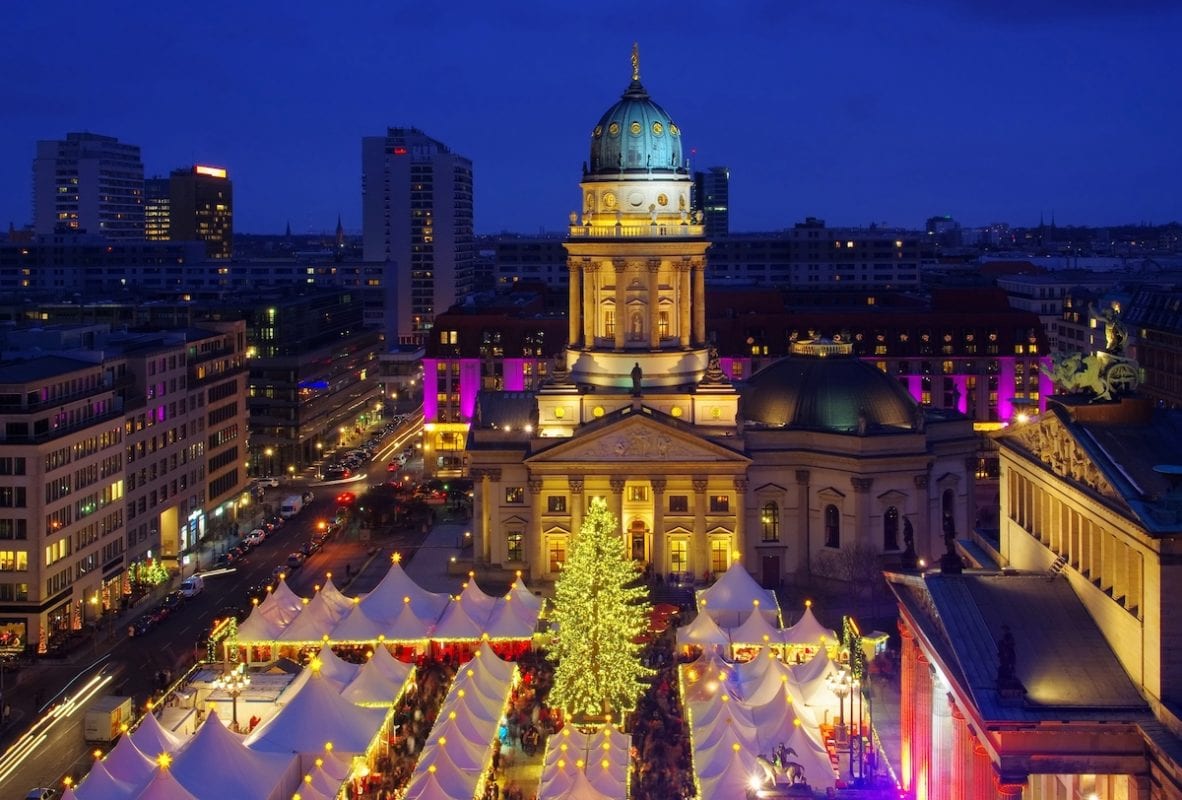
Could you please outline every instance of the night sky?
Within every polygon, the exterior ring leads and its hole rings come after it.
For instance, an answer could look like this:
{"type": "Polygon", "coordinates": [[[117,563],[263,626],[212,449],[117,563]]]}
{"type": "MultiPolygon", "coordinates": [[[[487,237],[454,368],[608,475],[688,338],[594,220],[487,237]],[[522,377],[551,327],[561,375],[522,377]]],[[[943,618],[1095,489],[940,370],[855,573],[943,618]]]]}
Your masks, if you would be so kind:
{"type": "Polygon", "coordinates": [[[454,0],[450,2],[72,2],[7,3],[0,60],[0,225],[31,221],[31,166],[36,141],[87,129],[142,146],[147,176],[199,161],[228,167],[234,182],[237,232],[331,231],[340,212],[348,231],[360,230],[360,139],[394,126],[416,126],[474,160],[478,232],[560,230],[579,201],[577,185],[594,123],[628,85],[630,44],[640,41],[642,82],[681,127],[698,166],[725,165],[731,169],[731,230],[772,230],[813,215],[835,224],[921,226],[928,216],[948,213],[965,224],[1037,224],[1040,212],[1062,225],[1181,220],[1182,4],[1169,0],[789,0],[666,3],[454,0]]]}

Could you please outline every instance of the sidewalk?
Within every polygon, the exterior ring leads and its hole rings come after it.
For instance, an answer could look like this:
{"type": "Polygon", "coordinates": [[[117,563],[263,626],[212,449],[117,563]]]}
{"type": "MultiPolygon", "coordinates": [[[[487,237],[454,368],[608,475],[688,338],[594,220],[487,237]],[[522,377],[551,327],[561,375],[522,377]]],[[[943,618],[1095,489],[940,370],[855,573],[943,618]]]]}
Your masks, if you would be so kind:
{"type": "Polygon", "coordinates": [[[444,592],[455,594],[459,592],[463,581],[462,577],[449,575],[448,571],[452,558],[461,558],[461,552],[457,545],[462,541],[464,532],[471,529],[470,523],[449,523],[437,523],[410,560],[403,565],[406,572],[421,587],[433,592],[444,592]]]}

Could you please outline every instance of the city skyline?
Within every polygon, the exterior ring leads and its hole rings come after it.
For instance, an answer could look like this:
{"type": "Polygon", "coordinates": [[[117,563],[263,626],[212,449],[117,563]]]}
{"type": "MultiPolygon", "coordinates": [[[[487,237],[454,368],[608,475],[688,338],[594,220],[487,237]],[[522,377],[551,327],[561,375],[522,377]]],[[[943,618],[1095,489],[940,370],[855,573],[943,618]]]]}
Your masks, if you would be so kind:
{"type": "Polygon", "coordinates": [[[9,112],[0,159],[0,223],[31,223],[31,165],[37,142],[85,129],[140,146],[148,177],[196,162],[224,165],[235,175],[235,227],[242,232],[330,231],[339,213],[350,232],[361,228],[361,140],[395,126],[415,126],[473,161],[476,232],[560,230],[580,201],[576,185],[595,121],[587,111],[611,104],[627,86],[631,43],[640,43],[642,81],[682,128],[695,170],[720,165],[730,168],[732,230],[776,230],[813,214],[833,224],[920,227],[928,215],[948,214],[965,224],[1036,224],[1041,214],[1062,224],[1162,223],[1182,218],[1171,184],[1182,163],[1168,138],[1180,113],[1168,98],[1181,58],[1169,44],[1182,28],[1182,11],[1152,0],[1111,8],[1101,2],[982,3],[966,0],[935,11],[903,1],[885,13],[859,2],[837,8],[751,3],[733,9],[692,2],[678,18],[633,13],[621,4],[556,11],[532,1],[494,12],[472,2],[427,9],[375,5],[337,12],[315,4],[237,8],[211,8],[194,20],[165,7],[112,15],[82,5],[66,18],[33,6],[11,12],[12,45],[0,58],[13,78],[0,91],[9,112]],[[141,53],[129,70],[115,52],[141,53]]]}

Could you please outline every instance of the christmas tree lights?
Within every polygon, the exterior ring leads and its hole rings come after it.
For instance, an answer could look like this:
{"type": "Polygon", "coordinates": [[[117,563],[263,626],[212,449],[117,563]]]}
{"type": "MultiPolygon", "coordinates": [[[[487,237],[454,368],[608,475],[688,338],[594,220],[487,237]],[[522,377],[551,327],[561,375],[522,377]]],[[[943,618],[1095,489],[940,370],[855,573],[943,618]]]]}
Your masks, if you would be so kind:
{"type": "Polygon", "coordinates": [[[610,714],[617,720],[634,707],[645,686],[643,679],[651,673],[640,661],[641,644],[636,641],[647,629],[649,611],[646,586],[637,582],[637,570],[626,554],[625,546],[615,518],[600,498],[592,503],[555,587],[555,605],[552,617],[558,628],[558,638],[550,656],[558,662],[549,703],[564,710],[568,717],[598,719],[610,714]]]}

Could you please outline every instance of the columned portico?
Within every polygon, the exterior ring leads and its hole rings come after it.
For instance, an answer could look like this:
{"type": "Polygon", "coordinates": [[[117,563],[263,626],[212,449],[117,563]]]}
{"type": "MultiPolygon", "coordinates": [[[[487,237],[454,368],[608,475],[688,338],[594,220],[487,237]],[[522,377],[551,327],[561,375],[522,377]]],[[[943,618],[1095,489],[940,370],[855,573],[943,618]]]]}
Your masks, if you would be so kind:
{"type": "Polygon", "coordinates": [[[655,351],[660,348],[659,301],[659,282],[661,263],[660,259],[652,258],[647,261],[648,279],[648,294],[647,298],[648,314],[648,341],[649,349],[655,351]]]}
{"type": "Polygon", "coordinates": [[[677,265],[677,276],[679,287],[677,304],[679,319],[678,329],[679,345],[682,349],[689,349],[691,345],[691,305],[690,300],[692,291],[691,287],[692,267],[690,262],[686,260],[677,265]]]}
{"type": "Polygon", "coordinates": [[[616,519],[622,530],[625,526],[623,520],[623,494],[627,481],[624,477],[612,477],[609,482],[611,494],[609,509],[616,519]]]}
{"type": "Polygon", "coordinates": [[[543,490],[544,482],[539,478],[531,478],[527,484],[530,495],[531,511],[529,549],[527,556],[529,562],[531,578],[539,578],[546,569],[547,562],[546,555],[546,545],[542,530],[543,512],[543,490]]]}
{"type": "Polygon", "coordinates": [[[693,275],[693,304],[694,322],[693,326],[694,346],[700,346],[706,343],[705,305],[705,262],[701,260],[696,260],[692,263],[693,275]]]}
{"type": "Polygon", "coordinates": [[[568,341],[573,348],[581,344],[582,324],[582,271],[581,264],[573,258],[568,260],[569,301],[568,308],[568,341]]]}
{"type": "Polygon", "coordinates": [[[615,277],[614,333],[614,350],[624,351],[628,327],[627,308],[627,278],[628,262],[622,258],[617,258],[612,261],[615,277]]]}

